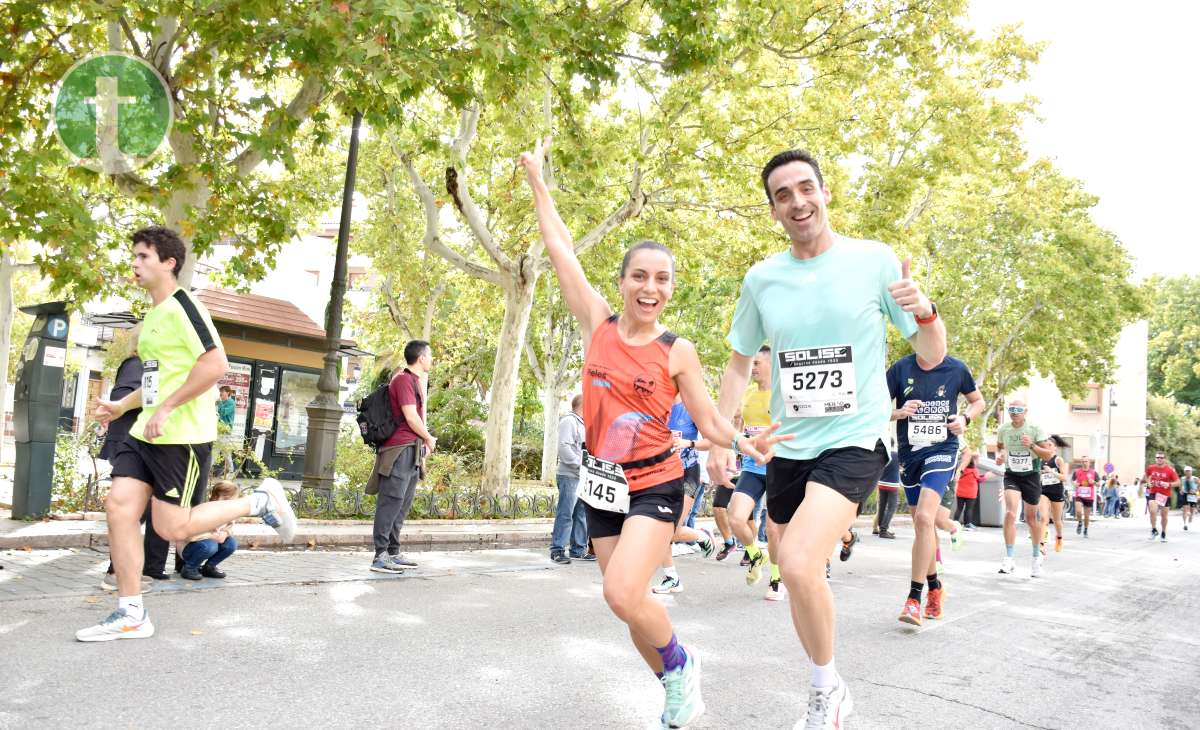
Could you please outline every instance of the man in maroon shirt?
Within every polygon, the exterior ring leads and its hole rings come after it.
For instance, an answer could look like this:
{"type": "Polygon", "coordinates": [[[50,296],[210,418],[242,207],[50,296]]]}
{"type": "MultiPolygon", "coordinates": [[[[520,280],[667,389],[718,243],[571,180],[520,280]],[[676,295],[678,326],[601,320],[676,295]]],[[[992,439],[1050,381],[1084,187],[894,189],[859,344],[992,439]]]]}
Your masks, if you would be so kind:
{"type": "Polygon", "coordinates": [[[423,380],[432,367],[432,354],[429,342],[414,339],[405,345],[404,354],[407,366],[393,376],[388,386],[393,416],[399,425],[379,450],[372,479],[378,481],[373,535],[375,554],[371,571],[397,573],[416,564],[399,552],[399,536],[405,519],[411,508],[424,456],[435,451],[436,440],[426,428],[423,380]]]}

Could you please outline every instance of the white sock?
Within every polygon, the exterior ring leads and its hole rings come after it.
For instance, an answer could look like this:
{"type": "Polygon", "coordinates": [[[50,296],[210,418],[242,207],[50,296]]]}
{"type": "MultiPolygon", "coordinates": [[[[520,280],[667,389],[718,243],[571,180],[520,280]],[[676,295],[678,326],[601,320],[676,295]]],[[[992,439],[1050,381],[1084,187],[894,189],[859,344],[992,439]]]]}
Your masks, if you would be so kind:
{"type": "Polygon", "coordinates": [[[141,620],[145,618],[145,611],[141,595],[136,596],[122,596],[118,598],[118,608],[125,610],[127,615],[135,620],[141,620]]]}
{"type": "Polygon", "coordinates": [[[251,507],[250,516],[261,516],[269,509],[270,503],[270,497],[266,492],[259,490],[255,490],[249,495],[251,507]]]}
{"type": "Polygon", "coordinates": [[[811,682],[812,686],[820,688],[829,688],[837,686],[838,682],[838,677],[835,666],[835,662],[832,658],[828,664],[822,666],[813,662],[812,667],[812,678],[811,682]]]}
{"type": "Polygon", "coordinates": [[[664,576],[674,579],[678,578],[677,570],[675,566],[671,566],[663,569],[664,576]]]}

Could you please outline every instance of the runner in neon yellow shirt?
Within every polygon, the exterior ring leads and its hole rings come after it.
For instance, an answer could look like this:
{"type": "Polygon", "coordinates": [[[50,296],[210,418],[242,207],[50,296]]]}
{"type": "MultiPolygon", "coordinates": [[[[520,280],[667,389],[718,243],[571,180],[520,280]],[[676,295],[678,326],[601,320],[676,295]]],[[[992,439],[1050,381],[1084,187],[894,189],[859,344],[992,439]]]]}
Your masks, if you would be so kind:
{"type": "Polygon", "coordinates": [[[77,640],[89,642],[151,637],[155,630],[139,594],[143,560],[139,519],[150,502],[154,529],[167,541],[182,541],[245,516],[259,516],[288,543],[295,533],[296,518],[279,483],[269,478],[249,496],[191,506],[194,493],[203,493],[211,461],[211,445],[217,434],[215,410],[212,405],[215,384],[229,368],[215,328],[205,308],[176,283],[186,256],[186,246],[174,231],[163,227],[150,227],[133,233],[133,274],[138,285],[147,291],[155,305],[145,318],[137,349],[145,365],[141,387],[119,401],[98,400],[97,417],[105,425],[132,408],[143,408],[127,439],[118,446],[112,460],[112,484],[106,502],[110,549],[118,587],[118,608],[99,624],[76,632],[77,640]]]}

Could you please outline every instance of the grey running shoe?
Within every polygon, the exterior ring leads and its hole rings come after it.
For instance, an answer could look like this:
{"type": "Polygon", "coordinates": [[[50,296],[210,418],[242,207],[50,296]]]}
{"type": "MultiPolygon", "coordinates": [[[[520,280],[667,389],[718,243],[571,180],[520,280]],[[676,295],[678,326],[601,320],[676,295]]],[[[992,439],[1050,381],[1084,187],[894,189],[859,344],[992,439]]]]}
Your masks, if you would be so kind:
{"type": "Polygon", "coordinates": [[[374,572],[399,574],[403,572],[404,568],[391,560],[390,556],[383,555],[375,558],[370,566],[370,570],[374,572]]]}

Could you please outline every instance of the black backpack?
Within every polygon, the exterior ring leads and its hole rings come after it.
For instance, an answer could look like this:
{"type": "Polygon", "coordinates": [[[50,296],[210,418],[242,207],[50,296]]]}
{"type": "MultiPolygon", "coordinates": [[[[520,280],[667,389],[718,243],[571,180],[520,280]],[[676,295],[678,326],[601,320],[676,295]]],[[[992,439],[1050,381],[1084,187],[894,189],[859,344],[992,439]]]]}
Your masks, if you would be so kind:
{"type": "Polygon", "coordinates": [[[362,437],[365,443],[376,450],[393,435],[399,425],[392,411],[389,393],[389,382],[385,382],[365,397],[358,403],[356,420],[362,437]]]}

